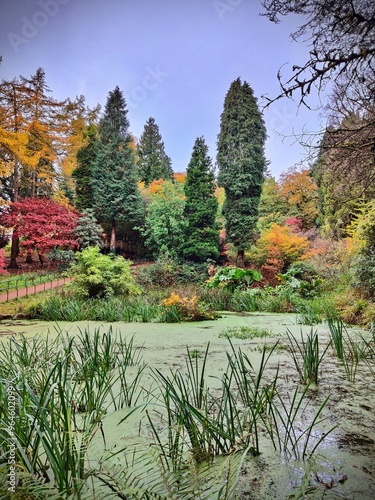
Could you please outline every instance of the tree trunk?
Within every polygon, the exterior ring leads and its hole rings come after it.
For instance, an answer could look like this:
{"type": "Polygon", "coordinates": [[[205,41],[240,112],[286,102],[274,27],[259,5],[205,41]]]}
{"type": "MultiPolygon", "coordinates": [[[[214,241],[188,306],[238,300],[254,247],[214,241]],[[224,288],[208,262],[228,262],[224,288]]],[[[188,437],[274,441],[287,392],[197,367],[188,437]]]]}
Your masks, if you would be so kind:
{"type": "Polygon", "coordinates": [[[31,249],[28,249],[27,252],[27,254],[25,262],[31,264],[33,262],[32,257],[32,253],[31,249]]]}
{"type": "Polygon", "coordinates": [[[239,248],[237,255],[236,262],[237,267],[244,268],[244,250],[240,250],[239,248]]]}
{"type": "Polygon", "coordinates": [[[19,267],[17,263],[17,257],[19,253],[19,238],[14,230],[12,236],[11,250],[10,263],[9,267],[12,269],[16,269],[19,267]]]}
{"type": "Polygon", "coordinates": [[[110,252],[116,253],[116,221],[114,220],[112,220],[111,234],[110,243],[110,252]]]}
{"type": "Polygon", "coordinates": [[[17,159],[14,163],[13,178],[13,202],[17,202],[19,197],[19,163],[17,159]]]}

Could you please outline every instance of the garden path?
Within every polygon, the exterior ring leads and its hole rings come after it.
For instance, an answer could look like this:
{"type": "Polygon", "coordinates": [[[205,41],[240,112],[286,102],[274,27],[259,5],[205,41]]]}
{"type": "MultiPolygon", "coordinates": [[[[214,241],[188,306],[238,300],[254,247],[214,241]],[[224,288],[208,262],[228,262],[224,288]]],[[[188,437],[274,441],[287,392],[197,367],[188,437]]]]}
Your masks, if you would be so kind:
{"type": "Polygon", "coordinates": [[[20,298],[38,293],[58,287],[63,285],[71,280],[71,278],[61,278],[59,279],[45,283],[33,285],[20,289],[16,290],[11,290],[11,291],[0,294],[0,303],[9,301],[15,299],[20,298]]]}

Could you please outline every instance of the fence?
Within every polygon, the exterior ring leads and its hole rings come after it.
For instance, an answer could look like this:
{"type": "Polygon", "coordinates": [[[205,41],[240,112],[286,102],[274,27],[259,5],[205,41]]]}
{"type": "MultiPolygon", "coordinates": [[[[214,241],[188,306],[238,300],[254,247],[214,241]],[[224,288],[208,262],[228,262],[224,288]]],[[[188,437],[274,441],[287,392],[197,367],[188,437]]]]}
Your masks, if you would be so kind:
{"type": "Polygon", "coordinates": [[[20,276],[14,275],[1,281],[0,282],[0,301],[4,302],[37,293],[45,291],[64,284],[70,279],[56,272],[52,273],[44,273],[34,274],[30,276],[20,276]]]}

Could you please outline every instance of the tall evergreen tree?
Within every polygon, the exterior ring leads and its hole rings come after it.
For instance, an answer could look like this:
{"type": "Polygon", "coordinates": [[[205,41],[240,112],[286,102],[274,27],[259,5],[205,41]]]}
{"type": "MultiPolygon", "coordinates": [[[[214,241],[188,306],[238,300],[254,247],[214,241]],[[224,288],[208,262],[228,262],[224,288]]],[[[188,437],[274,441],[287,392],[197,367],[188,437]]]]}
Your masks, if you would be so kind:
{"type": "Polygon", "coordinates": [[[171,179],[173,175],[170,158],[166,155],[162,138],[154,118],[150,117],[147,121],[140,139],[137,150],[139,159],[138,166],[140,180],[145,182],[148,186],[153,180],[157,180],[161,178],[165,180],[171,179]]]}
{"type": "Polygon", "coordinates": [[[135,225],[140,223],[142,216],[142,205],[137,183],[137,178],[133,153],[130,146],[131,137],[128,131],[129,123],[127,116],[126,102],[120,89],[116,87],[112,92],[110,90],[105,108],[104,115],[99,124],[99,139],[95,161],[92,166],[92,184],[94,208],[99,221],[111,225],[110,251],[115,251],[116,235],[116,225],[120,222],[128,222],[135,225]]]}
{"type": "Polygon", "coordinates": [[[226,220],[226,232],[228,241],[232,243],[237,250],[237,261],[238,265],[244,266],[244,251],[250,246],[254,233],[258,217],[258,210],[266,166],[266,162],[264,154],[264,145],[266,137],[265,125],[252,90],[247,82],[242,83],[238,77],[231,85],[225,99],[218,139],[217,163],[219,168],[218,182],[225,190],[226,199],[222,210],[226,220]]]}
{"type": "Polygon", "coordinates": [[[90,125],[87,129],[86,133],[87,143],[78,150],[77,155],[77,167],[73,170],[72,175],[75,180],[75,206],[82,211],[86,209],[89,209],[94,206],[94,202],[92,182],[92,170],[94,162],[96,158],[98,144],[97,127],[90,125]]]}
{"type": "Polygon", "coordinates": [[[203,261],[210,258],[215,259],[219,256],[218,241],[219,237],[217,225],[215,221],[218,208],[218,201],[215,195],[215,181],[211,158],[208,155],[208,150],[203,137],[196,138],[190,162],[187,168],[186,181],[184,187],[186,199],[184,213],[188,226],[186,232],[186,237],[183,252],[185,258],[194,261],[203,261]]]}

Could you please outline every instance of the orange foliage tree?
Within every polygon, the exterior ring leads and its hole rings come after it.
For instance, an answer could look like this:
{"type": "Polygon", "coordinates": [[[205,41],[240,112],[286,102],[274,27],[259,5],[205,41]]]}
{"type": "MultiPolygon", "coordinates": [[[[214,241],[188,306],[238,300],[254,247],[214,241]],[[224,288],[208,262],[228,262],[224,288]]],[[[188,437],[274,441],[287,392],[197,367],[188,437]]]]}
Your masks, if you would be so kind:
{"type": "Polygon", "coordinates": [[[250,252],[248,256],[250,260],[259,266],[272,264],[278,272],[284,270],[294,262],[302,258],[309,246],[308,237],[301,236],[293,232],[292,228],[287,226],[282,226],[275,223],[263,232],[255,245],[250,252]]]}
{"type": "Polygon", "coordinates": [[[318,213],[317,205],[318,203],[318,188],[313,178],[309,169],[304,168],[299,171],[296,167],[290,167],[285,173],[281,174],[278,188],[276,196],[282,204],[289,206],[288,217],[296,217],[302,220],[303,229],[308,229],[314,226],[318,213]]]}

